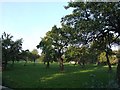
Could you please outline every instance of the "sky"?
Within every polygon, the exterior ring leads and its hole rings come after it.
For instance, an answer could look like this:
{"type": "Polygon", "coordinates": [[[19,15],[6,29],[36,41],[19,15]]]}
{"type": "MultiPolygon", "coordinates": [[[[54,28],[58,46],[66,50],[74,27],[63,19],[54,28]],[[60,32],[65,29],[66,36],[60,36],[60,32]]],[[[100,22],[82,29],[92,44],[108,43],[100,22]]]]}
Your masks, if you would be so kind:
{"type": "Polygon", "coordinates": [[[0,5],[0,33],[1,35],[4,31],[5,32],[14,36],[13,40],[17,40],[18,39],[23,38],[23,49],[29,49],[30,51],[36,48],[36,45],[38,45],[41,39],[40,38],[40,37],[44,37],[46,32],[50,30],[51,30],[52,26],[57,25],[59,27],[61,26],[60,22],[62,17],[66,15],[71,13],[73,11],[71,10],[67,10],[63,7],[67,5],[67,2],[1,2],[0,5]]]}

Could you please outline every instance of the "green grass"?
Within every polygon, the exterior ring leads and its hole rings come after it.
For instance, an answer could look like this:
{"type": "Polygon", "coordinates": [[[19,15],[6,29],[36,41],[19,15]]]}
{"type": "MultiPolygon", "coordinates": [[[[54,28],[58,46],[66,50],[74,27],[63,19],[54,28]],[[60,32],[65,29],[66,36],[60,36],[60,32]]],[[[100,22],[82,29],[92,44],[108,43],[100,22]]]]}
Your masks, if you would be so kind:
{"type": "Polygon", "coordinates": [[[65,64],[65,68],[64,72],[60,72],[59,67],[60,66],[56,63],[53,63],[51,64],[49,69],[46,69],[44,64],[42,63],[37,63],[34,67],[33,63],[28,63],[27,66],[23,66],[24,63],[15,63],[14,67],[12,67],[5,71],[3,71],[3,77],[2,75],[4,85],[5,85],[11,88],[82,88],[99,87],[107,87],[110,82],[115,79],[116,66],[113,66],[113,70],[110,74],[110,72],[108,72],[108,67],[106,66],[100,66],[98,67],[94,65],[88,65],[84,68],[83,68],[78,65],[74,66],[74,65],[65,64]]]}

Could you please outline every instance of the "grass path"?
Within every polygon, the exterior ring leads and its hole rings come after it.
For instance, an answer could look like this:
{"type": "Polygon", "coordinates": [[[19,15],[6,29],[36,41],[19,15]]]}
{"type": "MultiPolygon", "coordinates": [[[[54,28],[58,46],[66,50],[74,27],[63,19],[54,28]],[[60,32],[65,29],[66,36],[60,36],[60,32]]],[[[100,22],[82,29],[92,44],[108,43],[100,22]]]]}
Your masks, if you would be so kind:
{"type": "Polygon", "coordinates": [[[8,70],[3,72],[3,83],[7,86],[13,88],[81,88],[98,87],[107,87],[108,83],[110,83],[113,79],[114,81],[115,76],[115,72],[116,68],[114,65],[113,70],[110,74],[108,71],[108,67],[106,66],[101,66],[97,67],[94,65],[88,65],[84,68],[81,68],[79,65],[75,66],[67,64],[65,64],[65,68],[64,72],[61,72],[60,73],[58,64],[56,63],[51,64],[51,65],[49,69],[46,69],[44,64],[43,63],[39,63],[34,66],[33,63],[29,63],[27,66],[23,66],[23,63],[15,63],[14,67],[12,67],[8,70]]]}

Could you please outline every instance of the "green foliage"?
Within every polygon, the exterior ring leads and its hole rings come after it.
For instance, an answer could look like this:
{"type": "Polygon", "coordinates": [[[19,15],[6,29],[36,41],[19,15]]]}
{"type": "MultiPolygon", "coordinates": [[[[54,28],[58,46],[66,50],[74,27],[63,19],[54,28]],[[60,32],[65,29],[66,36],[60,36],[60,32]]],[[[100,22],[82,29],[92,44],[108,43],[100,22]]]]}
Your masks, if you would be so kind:
{"type": "MultiPolygon", "coordinates": [[[[98,60],[102,63],[106,63],[107,61],[106,57],[106,53],[104,52],[100,52],[102,53],[98,56],[98,60]]],[[[109,55],[109,57],[110,63],[114,65],[115,63],[116,65],[118,61],[117,60],[117,59],[115,55],[109,55]]]]}
{"type": "Polygon", "coordinates": [[[98,49],[99,48],[101,50],[105,50],[112,47],[110,46],[115,43],[119,44],[120,37],[119,39],[120,33],[119,31],[120,27],[119,25],[120,21],[120,17],[119,2],[86,2],[87,3],[81,2],[70,2],[69,1],[68,6],[65,7],[66,9],[71,8],[73,8],[73,13],[65,16],[66,17],[63,17],[61,22],[64,24],[68,25],[74,28],[73,30],[77,33],[75,39],[83,44],[89,44],[90,46],[90,42],[92,42],[96,43],[98,49]],[[78,39],[79,36],[79,41],[78,39]]]}
{"type": "Polygon", "coordinates": [[[116,56],[119,60],[120,58],[120,50],[119,49],[116,56]]]}
{"type": "MultiPolygon", "coordinates": [[[[67,25],[73,28],[74,32],[74,34],[75,38],[71,40],[75,40],[80,43],[78,44],[81,45],[88,45],[91,49],[91,50],[95,51],[95,57],[97,57],[101,52],[105,52],[105,55],[101,55],[100,58],[103,62],[103,60],[107,61],[108,66],[109,64],[109,68],[111,71],[111,66],[109,58],[113,54],[112,51],[111,46],[114,44],[118,44],[119,46],[120,38],[120,31],[119,33],[120,27],[120,9],[120,5],[119,7],[120,2],[69,2],[67,7],[66,5],[65,8],[66,9],[73,8],[73,10],[72,14],[67,15],[64,17],[63,17],[61,21],[63,25],[64,24],[67,25]],[[105,58],[106,56],[106,60],[105,58]],[[75,34],[76,33],[78,34],[75,34]]],[[[92,53],[91,55],[93,55],[92,53]]]]}
{"type": "MultiPolygon", "coordinates": [[[[65,56],[66,61],[75,60],[79,60],[89,62],[96,62],[97,60],[98,55],[102,52],[106,52],[106,54],[107,55],[103,56],[104,58],[105,56],[110,67],[109,59],[108,56],[112,55],[111,45],[116,43],[119,44],[119,39],[120,41],[119,34],[120,36],[119,29],[120,16],[119,7],[119,2],[113,2],[115,3],[107,2],[102,3],[100,2],[93,2],[95,3],[87,2],[69,2],[67,7],[66,5],[65,8],[66,9],[73,8],[73,10],[72,14],[67,15],[61,19],[62,26],[61,28],[57,28],[57,26],[53,26],[51,31],[47,31],[46,35],[41,41],[37,47],[42,49],[44,54],[49,58],[53,56],[57,58],[59,58],[63,56],[65,56]],[[94,57],[94,58],[92,57],[93,55],[94,57]]],[[[100,56],[101,57],[102,59],[102,56],[100,56]]]]}
{"type": "Polygon", "coordinates": [[[3,68],[6,68],[8,60],[9,61],[15,61],[19,53],[21,52],[22,48],[22,38],[15,41],[12,40],[13,36],[9,34],[7,34],[4,32],[2,36],[2,58],[3,68]]]}
{"type": "Polygon", "coordinates": [[[106,62],[107,60],[106,59],[106,55],[105,57],[106,53],[104,52],[103,52],[98,56],[100,57],[98,57],[100,62],[106,62]]]}
{"type": "Polygon", "coordinates": [[[66,48],[68,44],[68,39],[69,41],[68,37],[69,37],[66,33],[68,29],[67,28],[69,27],[63,26],[63,28],[57,28],[57,26],[53,26],[51,31],[49,31],[47,32],[45,37],[43,38],[42,39],[39,44],[38,46],[37,44],[37,48],[43,49],[42,50],[42,51],[45,55],[46,58],[50,58],[47,60],[56,60],[57,62],[57,58],[61,58],[64,53],[66,50],[66,48]]]}
{"type": "MultiPolygon", "coordinates": [[[[37,49],[33,49],[31,52],[28,50],[22,50],[21,55],[21,57],[20,58],[25,60],[26,61],[31,60],[29,61],[34,61],[34,62],[40,57],[38,53],[37,49]]],[[[18,57],[18,59],[19,59],[19,58],[18,57]]]]}
{"type": "Polygon", "coordinates": [[[69,48],[68,46],[67,52],[66,50],[65,55],[66,61],[75,61],[77,58],[79,61],[80,57],[80,48],[75,47],[71,46],[69,48]]]}
{"type": "Polygon", "coordinates": [[[30,52],[33,54],[38,55],[38,50],[36,49],[34,49],[30,52]]]}

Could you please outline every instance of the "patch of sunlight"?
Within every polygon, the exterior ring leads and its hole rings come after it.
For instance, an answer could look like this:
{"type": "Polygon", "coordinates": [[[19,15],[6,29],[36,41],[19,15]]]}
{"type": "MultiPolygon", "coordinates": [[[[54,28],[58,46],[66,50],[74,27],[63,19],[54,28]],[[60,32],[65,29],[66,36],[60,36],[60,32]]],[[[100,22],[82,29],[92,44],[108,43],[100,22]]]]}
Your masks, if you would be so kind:
{"type": "Polygon", "coordinates": [[[72,72],[75,73],[79,73],[84,72],[82,73],[88,72],[92,72],[94,70],[81,70],[83,71],[72,72]]]}
{"type": "Polygon", "coordinates": [[[45,82],[49,80],[51,80],[60,76],[65,75],[62,73],[56,73],[58,74],[53,74],[53,75],[40,78],[41,82],[45,82]]]}
{"type": "MultiPolygon", "coordinates": [[[[117,67],[117,65],[113,65],[110,67],[117,67]]],[[[108,67],[108,65],[104,66],[102,67],[108,67]]]]}
{"type": "Polygon", "coordinates": [[[83,71],[79,71],[82,72],[92,72],[94,70],[85,70],[83,71]]]}
{"type": "Polygon", "coordinates": [[[113,65],[112,67],[117,67],[117,65],[113,65]]]}
{"type": "Polygon", "coordinates": [[[106,66],[102,66],[104,67],[108,67],[107,64],[106,66]]]}

